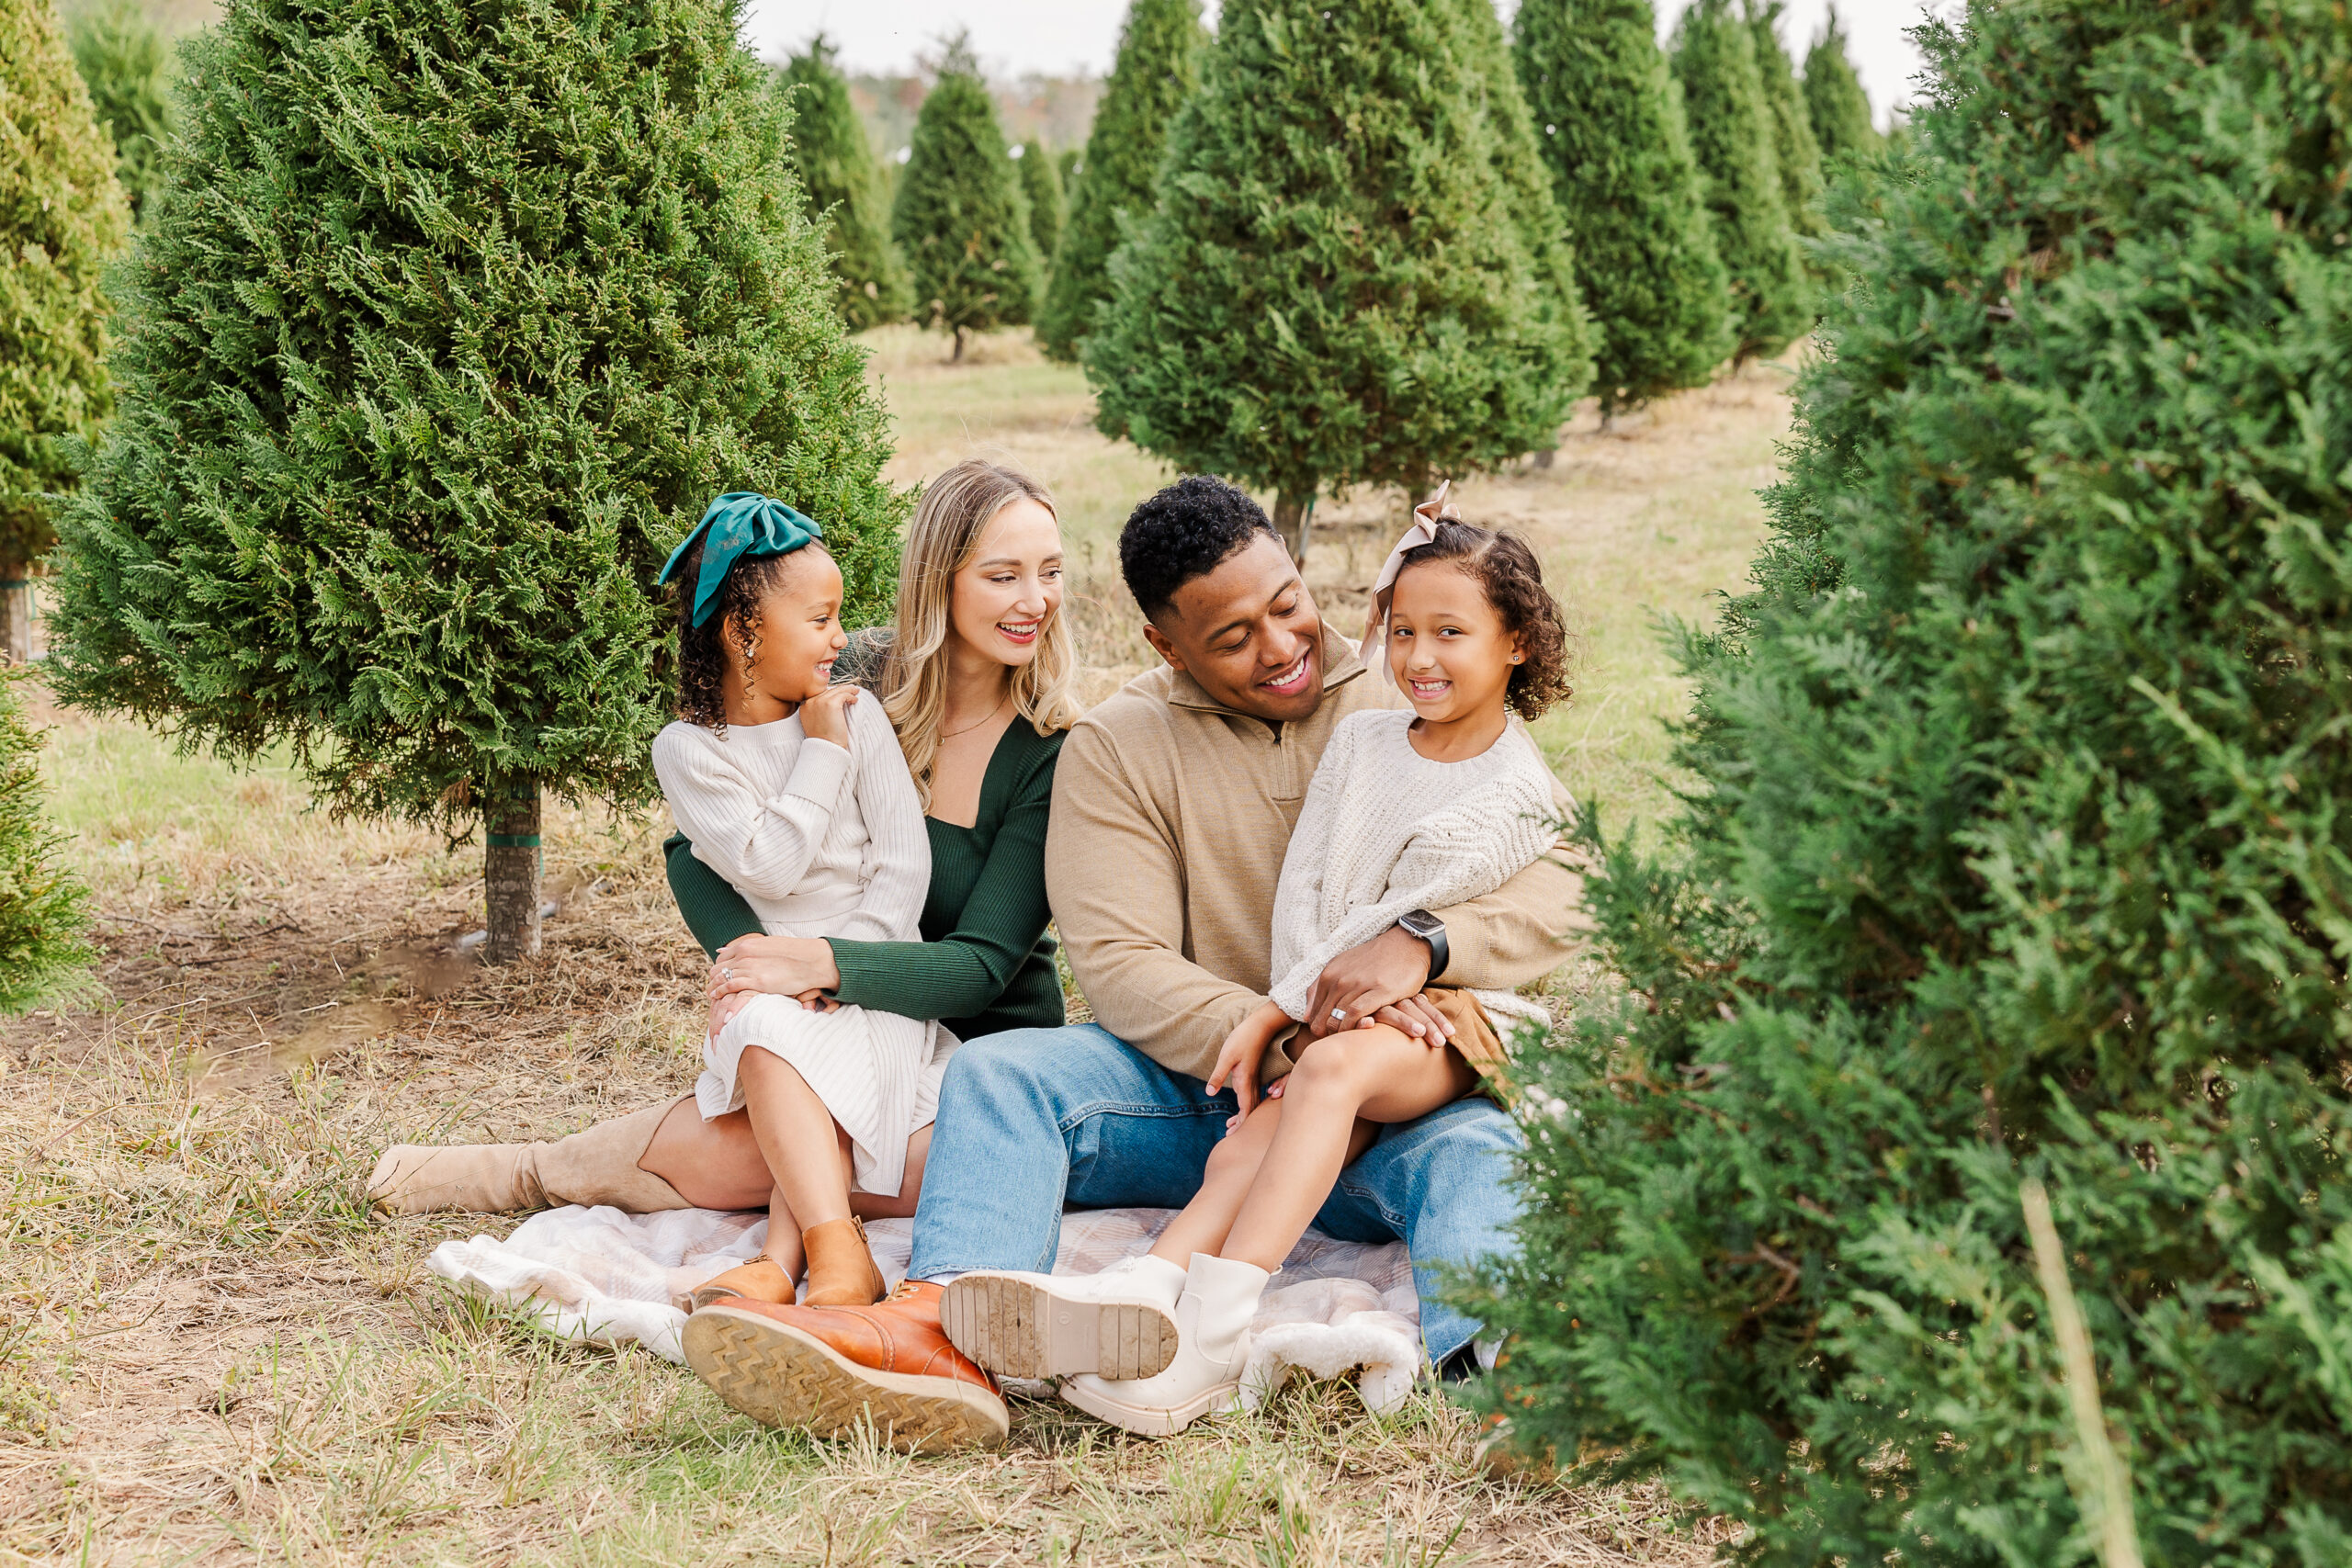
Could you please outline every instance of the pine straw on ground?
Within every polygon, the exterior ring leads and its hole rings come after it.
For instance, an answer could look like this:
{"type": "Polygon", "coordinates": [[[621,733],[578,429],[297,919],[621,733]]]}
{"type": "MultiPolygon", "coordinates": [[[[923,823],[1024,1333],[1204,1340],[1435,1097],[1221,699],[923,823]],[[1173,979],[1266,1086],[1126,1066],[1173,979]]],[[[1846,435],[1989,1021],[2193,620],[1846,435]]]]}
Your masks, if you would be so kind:
{"type": "MultiPolygon", "coordinates": [[[[359,1185],[386,1142],[552,1137],[682,1090],[697,1066],[699,958],[667,897],[657,856],[663,821],[564,807],[550,813],[547,874],[560,905],[539,960],[492,972],[457,955],[457,938],[481,924],[480,852],[413,829],[327,821],[280,758],[236,773],[137,728],[51,711],[52,805],[96,892],[105,957],[87,996],[0,1025],[0,1147],[9,1188],[0,1235],[0,1559],[51,1561],[1036,1562],[1699,1564],[1724,1529],[1677,1512],[1657,1489],[1578,1490],[1486,1477],[1474,1461],[1469,1421],[1433,1394],[1375,1420],[1344,1384],[1294,1388],[1260,1416],[1206,1424],[1164,1444],[1136,1440],[1052,1404],[1020,1404],[1008,1450],[926,1461],[765,1431],[726,1408],[690,1374],[645,1353],[567,1348],[428,1276],[422,1260],[443,1238],[511,1229],[508,1218],[370,1218],[359,1185]]],[[[1758,530],[1755,499],[1786,413],[1783,371],[1765,366],[1600,433],[1585,415],[1555,462],[1469,486],[1470,514],[1519,526],[1536,541],[1578,628],[1578,701],[1537,731],[1571,785],[1645,811],[1659,801],[1657,714],[1678,712],[1683,689],[1657,650],[1651,613],[1703,614],[1708,594],[1736,582],[1758,530]]],[[[1023,344],[991,340],[952,373],[914,333],[875,333],[901,438],[893,477],[911,482],[978,446],[1028,461],[1061,493],[1095,695],[1147,659],[1114,577],[1115,521],[1161,470],[1091,433],[1082,382],[1023,344]]],[[[1309,577],[1334,624],[1349,627],[1402,506],[1376,494],[1320,510],[1309,577]]]]}
{"type": "MultiPolygon", "coordinates": [[[[1710,1539],[1649,1491],[1578,1491],[1485,1478],[1472,1460],[1469,1422],[1432,1393],[1384,1421],[1340,1383],[1293,1390],[1261,1416],[1206,1425],[1170,1443],[1136,1440],[1052,1404],[1022,1403],[1009,1450],[912,1461],[867,1442],[820,1446],[738,1417],[690,1374],[642,1352],[567,1348],[426,1275],[421,1260],[439,1240],[513,1224],[475,1216],[371,1219],[358,1191],[374,1151],[392,1140],[551,1136],[676,1091],[692,1071],[700,961],[669,905],[657,858],[660,822],[557,812],[549,874],[570,894],[538,961],[492,972],[448,956],[479,908],[471,856],[413,830],[334,825],[233,793],[214,819],[116,841],[98,852],[105,1001],[41,1012],[0,1029],[0,1139],[12,1185],[0,1245],[0,1547],[27,1559],[895,1562],[1698,1562],[1710,1539]]],[[[66,716],[55,740],[69,761],[111,748],[119,766],[140,738],[66,716]]],[[[208,784],[251,788],[188,765],[181,805],[208,784]]]]}

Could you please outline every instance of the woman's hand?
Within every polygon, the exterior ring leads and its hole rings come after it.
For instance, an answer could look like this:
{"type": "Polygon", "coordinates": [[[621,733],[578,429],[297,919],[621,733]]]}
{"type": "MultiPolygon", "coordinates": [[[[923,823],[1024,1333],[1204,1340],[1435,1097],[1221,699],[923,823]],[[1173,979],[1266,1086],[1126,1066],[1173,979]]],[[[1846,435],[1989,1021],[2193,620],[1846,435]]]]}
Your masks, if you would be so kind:
{"type": "Polygon", "coordinates": [[[714,1001],[728,995],[749,992],[800,997],[808,992],[828,992],[839,987],[840,976],[831,944],[824,940],[753,934],[735,939],[718,951],[707,987],[707,996],[714,1001]]]}
{"type": "Polygon", "coordinates": [[[752,1000],[752,993],[740,993],[712,999],[710,1005],[707,1033],[708,1037],[716,1037],[729,1021],[752,1000]]]}
{"type": "Polygon", "coordinates": [[[1279,1007],[1270,1001],[1261,1004],[1228,1033],[1206,1086],[1211,1094],[1219,1091],[1230,1078],[1238,1104],[1238,1114],[1228,1122],[1228,1130],[1245,1122],[1257,1103],[1258,1070],[1263,1055],[1280,1029],[1290,1021],[1279,1007]]]}
{"type": "Polygon", "coordinates": [[[822,694],[802,701],[798,710],[804,732],[808,738],[825,740],[847,750],[850,746],[847,709],[859,699],[861,689],[853,682],[829,687],[822,694]]]}

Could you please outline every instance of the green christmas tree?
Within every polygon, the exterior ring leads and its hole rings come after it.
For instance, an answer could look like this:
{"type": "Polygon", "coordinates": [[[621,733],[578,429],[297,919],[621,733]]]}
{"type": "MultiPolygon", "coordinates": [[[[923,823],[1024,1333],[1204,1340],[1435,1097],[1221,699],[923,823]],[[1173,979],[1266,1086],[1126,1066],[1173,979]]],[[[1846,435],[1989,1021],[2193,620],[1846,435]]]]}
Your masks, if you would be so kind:
{"type": "Polygon", "coordinates": [[[2352,1464],[2338,1357],[2352,1314],[2352,1183],[2345,1179],[2352,845],[2352,515],[2344,504],[2352,368],[2338,347],[2352,282],[2352,198],[2324,150],[2352,144],[2352,33],[2321,0],[2225,0],[2202,7],[1977,1],[1962,35],[1926,33],[1937,74],[1903,178],[1834,186],[1838,259],[1866,286],[1832,301],[1752,593],[1690,650],[1700,697],[1682,758],[1695,781],[1658,856],[1598,843],[1590,906],[1628,994],[1599,1000],[1567,1045],[1524,1058],[1530,1140],[1520,1258],[1494,1270],[1483,1311],[1512,1337],[1497,1385],[1520,1437],[1600,1474],[1650,1473],[1743,1526],[1739,1562],[2313,1568],[2352,1561],[2352,1464]]]}
{"type": "Polygon", "coordinates": [[[906,318],[912,307],[911,285],[892,244],[878,165],[829,42],[821,34],[782,72],[782,84],[792,95],[794,166],[810,217],[824,224],[842,317],[854,332],[906,318]]]}
{"type": "Polygon", "coordinates": [[[105,366],[110,306],[101,276],[127,237],[128,209],[113,171],[114,149],[94,118],[89,95],[73,62],[51,0],[0,0],[0,250],[8,257],[5,286],[0,286],[0,659],[21,662],[31,658],[31,598],[28,569],[53,542],[53,496],[76,481],[74,441],[95,435],[111,410],[111,395],[105,366]]]}
{"type": "Polygon", "coordinates": [[[966,41],[958,38],[946,49],[936,83],[922,103],[893,209],[893,235],[914,273],[918,319],[953,333],[953,359],[961,360],[969,333],[1029,322],[1043,292],[1043,265],[1032,234],[1027,206],[994,106],[966,41]]]}
{"type": "Polygon", "coordinates": [[[1041,261],[1049,268],[1057,249],[1066,217],[1063,187],[1057,164],[1037,139],[1034,138],[1021,144],[1023,155],[1017,162],[1019,177],[1029,209],[1031,231],[1041,261]]]}
{"type": "Polygon", "coordinates": [[[1805,103],[1791,61],[1779,37],[1779,22],[1785,7],[1784,0],[1744,0],[1765,106],[1770,124],[1775,169],[1792,230],[1801,237],[1820,237],[1826,230],[1822,209],[1823,180],[1819,149],[1813,134],[1805,103]]]}
{"type": "MultiPolygon", "coordinates": [[[[1506,208],[1517,222],[1538,287],[1532,301],[1540,330],[1559,330],[1568,333],[1581,375],[1589,381],[1597,332],[1585,309],[1576,277],[1573,233],[1555,196],[1552,176],[1530,108],[1514,71],[1508,37],[1490,0],[1458,0],[1464,55],[1480,85],[1475,102],[1490,127],[1494,170],[1503,190],[1506,208]]],[[[1557,444],[1556,426],[1533,446],[1546,466],[1557,444]]]]}
{"type": "Polygon", "coordinates": [[[1575,279],[1595,326],[1595,384],[1604,419],[1675,389],[1702,385],[1734,349],[1727,281],[1717,250],[1676,94],[1657,44],[1651,0],[1522,0],[1514,21],[1514,60],[1551,172],[1559,207],[1575,240],[1575,279]]]}
{"type": "Polygon", "coordinates": [[[28,722],[17,683],[19,676],[0,675],[0,1014],[17,1014],[75,989],[96,954],[87,938],[87,889],[60,861],[63,839],[45,822],[40,811],[42,790],[38,763],[42,735],[28,722]]]}
{"type": "Polygon", "coordinates": [[[88,89],[96,118],[117,146],[117,176],[131,204],[134,218],[142,217],[162,183],[163,150],[172,133],[174,121],[170,54],[162,34],[137,0],[108,0],[75,15],[69,29],[73,56],[88,89]]]}
{"type": "Polygon", "coordinates": [[[1804,65],[1804,96],[1813,133],[1825,166],[1839,158],[1874,153],[1883,142],[1873,125],[1870,105],[1846,49],[1846,39],[1834,6],[1829,10],[1824,33],[1810,48],[1804,65]]]}
{"type": "Polygon", "coordinates": [[[1201,86],[1172,125],[1155,214],[1113,261],[1113,303],[1082,351],[1102,428],[1191,470],[1220,473],[1277,493],[1275,523],[1302,553],[1307,507],[1320,488],[1372,483],[1421,491],[1436,477],[1475,471],[1547,446],[1590,374],[1584,321],[1573,303],[1547,299],[1555,281],[1524,236],[1561,231],[1555,215],[1513,210],[1521,198],[1550,206],[1539,175],[1524,193],[1506,179],[1499,118],[1486,112],[1494,75],[1460,6],[1385,0],[1331,9],[1307,0],[1234,0],[1225,7],[1201,86]]]}
{"type": "Polygon", "coordinates": [[[40,732],[27,721],[15,674],[0,674],[0,1013],[19,1013],[77,989],[96,953],[89,943],[89,889],[61,862],[63,839],[40,814],[40,732]]]}
{"type": "Polygon", "coordinates": [[[1719,255],[1728,274],[1736,341],[1733,355],[1736,361],[1775,354],[1809,328],[1814,319],[1815,288],[1805,273],[1778,173],[1771,125],[1748,28],[1731,11],[1730,0],[1696,0],[1678,24],[1671,65],[1682,90],[1695,159],[1702,179],[1719,255]]]}
{"type": "Polygon", "coordinates": [[[1108,260],[1125,237],[1124,224],[1140,224],[1152,215],[1159,168],[1170,124],[1198,84],[1201,61],[1208,46],[1198,0],[1132,0],[1112,70],[1095,114],[1078,177],[1069,187],[1069,210],[1062,246],[1055,256],[1052,279],[1037,321],[1039,343],[1052,357],[1071,362],[1110,293],[1108,260]]]}
{"type": "Polygon", "coordinates": [[[672,613],[652,581],[666,554],[718,491],[761,490],[820,520],[847,580],[850,615],[872,617],[888,600],[902,498],[881,480],[888,420],[834,308],[835,290],[792,172],[785,101],[734,39],[732,8],[718,0],[625,0],[578,11],[453,12],[428,0],[236,0],[187,55],[188,96],[165,199],[128,266],[121,412],[62,524],[53,682],[65,701],[151,720],[236,759],[288,739],[334,810],[483,825],[492,959],[527,954],[538,943],[537,838],[543,793],[641,800],[652,792],[648,743],[672,706],[672,613]]]}

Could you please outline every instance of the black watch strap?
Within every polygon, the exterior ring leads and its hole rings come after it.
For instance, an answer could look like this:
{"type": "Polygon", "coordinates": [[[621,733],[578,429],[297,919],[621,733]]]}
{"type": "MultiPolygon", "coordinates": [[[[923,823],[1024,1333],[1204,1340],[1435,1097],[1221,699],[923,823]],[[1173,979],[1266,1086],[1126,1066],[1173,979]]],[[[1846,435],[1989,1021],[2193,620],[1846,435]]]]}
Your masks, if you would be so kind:
{"type": "Polygon", "coordinates": [[[1409,934],[1427,942],[1430,950],[1430,964],[1424,984],[1434,983],[1446,969],[1450,955],[1445,928],[1441,920],[1425,909],[1416,909],[1399,918],[1397,925],[1409,934]]]}

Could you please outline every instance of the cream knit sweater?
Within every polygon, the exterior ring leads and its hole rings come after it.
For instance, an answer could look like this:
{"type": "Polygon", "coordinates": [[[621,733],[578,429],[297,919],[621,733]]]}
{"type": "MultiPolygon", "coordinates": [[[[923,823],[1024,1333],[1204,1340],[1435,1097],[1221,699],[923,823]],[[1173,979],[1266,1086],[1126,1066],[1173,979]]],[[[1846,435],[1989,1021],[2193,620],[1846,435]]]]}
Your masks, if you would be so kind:
{"type": "MultiPolygon", "coordinates": [[[[1415,715],[1392,709],[1359,712],[1338,725],[1317,766],[1284,857],[1274,905],[1271,998],[1292,1019],[1303,1021],[1315,982],[1331,958],[1390,928],[1399,916],[1418,908],[1441,910],[1491,892],[1545,855],[1555,844],[1555,782],[1536,745],[1515,718],[1486,753],[1459,762],[1432,761],[1413,750],[1408,732],[1415,715]]],[[[1544,1020],[1543,1009],[1507,991],[1473,991],[1506,1042],[1512,1019],[1544,1020]]]]}

